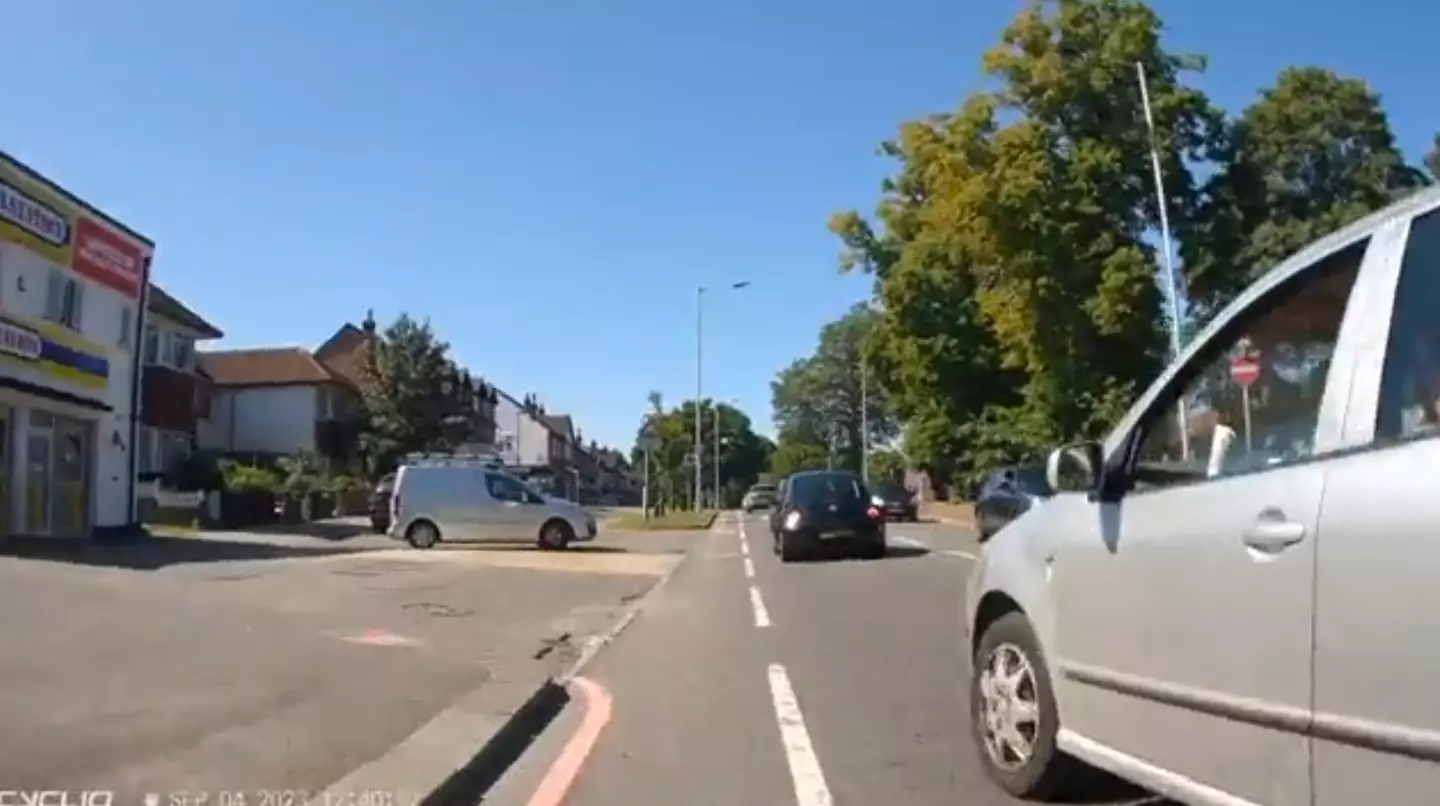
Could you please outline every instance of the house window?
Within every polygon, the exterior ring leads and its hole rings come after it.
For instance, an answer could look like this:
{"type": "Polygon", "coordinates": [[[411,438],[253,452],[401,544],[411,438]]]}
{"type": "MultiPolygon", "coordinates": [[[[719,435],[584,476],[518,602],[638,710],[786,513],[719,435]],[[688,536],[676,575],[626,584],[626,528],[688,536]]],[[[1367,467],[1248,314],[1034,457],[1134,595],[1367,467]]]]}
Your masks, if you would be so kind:
{"type": "Polygon", "coordinates": [[[144,362],[148,365],[152,365],[158,363],[159,359],[159,330],[153,325],[147,325],[145,332],[144,343],[144,352],[143,356],[144,362]]]}
{"type": "Polygon", "coordinates": [[[166,431],[160,431],[160,456],[161,462],[159,470],[163,471],[189,456],[191,452],[191,435],[182,432],[166,431]]]}
{"type": "Polygon", "coordinates": [[[57,269],[52,270],[48,278],[46,308],[45,318],[76,331],[80,330],[82,303],[82,287],[76,279],[57,269]]]}
{"type": "Polygon", "coordinates": [[[147,426],[141,426],[139,430],[138,461],[138,473],[155,473],[155,433],[153,429],[147,426]]]}
{"type": "Polygon", "coordinates": [[[124,349],[128,349],[131,345],[133,326],[133,311],[127,306],[122,306],[120,313],[120,324],[117,345],[124,349]]]}
{"type": "Polygon", "coordinates": [[[169,336],[165,363],[172,368],[182,371],[188,370],[193,352],[193,340],[187,336],[177,333],[171,333],[169,336]]]}

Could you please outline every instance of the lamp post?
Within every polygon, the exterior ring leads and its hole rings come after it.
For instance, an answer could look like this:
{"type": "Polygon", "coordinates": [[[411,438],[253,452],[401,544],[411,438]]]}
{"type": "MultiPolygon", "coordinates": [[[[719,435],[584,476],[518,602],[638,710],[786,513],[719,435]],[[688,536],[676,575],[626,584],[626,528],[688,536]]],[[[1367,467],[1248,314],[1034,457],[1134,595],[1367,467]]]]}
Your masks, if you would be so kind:
{"type": "MultiPolygon", "coordinates": [[[[693,508],[697,511],[701,510],[703,493],[703,468],[702,407],[703,385],[703,319],[704,297],[707,287],[698,285],[696,297],[697,301],[696,332],[696,385],[693,451],[695,462],[695,472],[693,508]]],[[[740,290],[750,285],[750,281],[736,281],[726,286],[725,290],[740,290]]]]}

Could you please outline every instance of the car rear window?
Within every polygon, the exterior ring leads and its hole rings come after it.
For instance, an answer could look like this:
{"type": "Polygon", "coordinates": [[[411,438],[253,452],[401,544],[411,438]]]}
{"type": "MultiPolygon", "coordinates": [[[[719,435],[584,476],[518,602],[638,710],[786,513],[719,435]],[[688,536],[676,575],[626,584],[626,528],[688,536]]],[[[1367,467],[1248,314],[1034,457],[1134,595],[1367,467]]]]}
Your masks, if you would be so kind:
{"type": "Polygon", "coordinates": [[[754,493],[774,493],[776,489],[774,485],[755,485],[750,488],[749,492],[754,493]]]}
{"type": "Polygon", "coordinates": [[[833,501],[864,500],[866,496],[865,490],[859,478],[850,474],[832,473],[819,473],[793,477],[789,483],[790,497],[800,501],[811,501],[826,500],[833,501]]]}
{"type": "Polygon", "coordinates": [[[880,496],[887,498],[902,498],[910,496],[908,490],[897,484],[889,482],[884,482],[872,486],[873,491],[880,496]]]}

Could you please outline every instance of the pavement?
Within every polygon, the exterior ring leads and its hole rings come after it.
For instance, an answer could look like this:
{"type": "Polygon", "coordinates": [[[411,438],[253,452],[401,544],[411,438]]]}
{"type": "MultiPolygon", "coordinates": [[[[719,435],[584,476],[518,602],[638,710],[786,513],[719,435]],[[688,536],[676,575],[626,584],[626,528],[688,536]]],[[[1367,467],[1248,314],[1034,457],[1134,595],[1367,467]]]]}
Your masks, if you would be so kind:
{"type": "MultiPolygon", "coordinates": [[[[783,565],[773,556],[762,516],[724,515],[664,587],[651,597],[632,626],[581,672],[601,690],[599,718],[572,703],[482,801],[503,806],[631,806],[642,803],[683,803],[689,806],[874,804],[991,806],[1017,804],[985,779],[969,732],[961,605],[968,572],[979,548],[972,532],[946,524],[891,524],[889,554],[884,560],[843,560],[783,565]],[[587,733],[598,735],[592,747],[584,747],[587,733]]],[[[1074,803],[1159,805],[1165,802],[1097,773],[1092,791],[1074,803]]]]}
{"type": "Polygon", "coordinates": [[[117,803],[140,803],[145,792],[207,794],[218,804],[221,792],[289,791],[294,804],[343,780],[387,789],[389,802],[412,803],[470,757],[549,677],[571,665],[634,602],[672,570],[696,535],[603,535],[595,545],[545,553],[527,546],[410,550],[382,538],[335,539],[266,533],[205,533],[118,545],[42,540],[0,541],[0,632],[7,641],[0,668],[0,778],[8,789],[112,790],[117,803]],[[415,758],[414,747],[441,748],[415,758]]]}

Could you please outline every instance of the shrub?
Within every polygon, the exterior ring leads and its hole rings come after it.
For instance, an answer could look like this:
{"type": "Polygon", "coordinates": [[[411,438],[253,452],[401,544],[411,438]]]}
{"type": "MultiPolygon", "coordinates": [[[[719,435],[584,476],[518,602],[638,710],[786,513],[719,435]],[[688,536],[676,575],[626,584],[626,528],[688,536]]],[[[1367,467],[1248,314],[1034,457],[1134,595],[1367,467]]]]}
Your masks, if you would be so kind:
{"type": "Polygon", "coordinates": [[[271,470],[255,465],[239,463],[232,460],[225,460],[219,463],[224,476],[225,485],[228,490],[249,492],[254,491],[273,492],[280,486],[281,480],[280,475],[271,470]]]}

